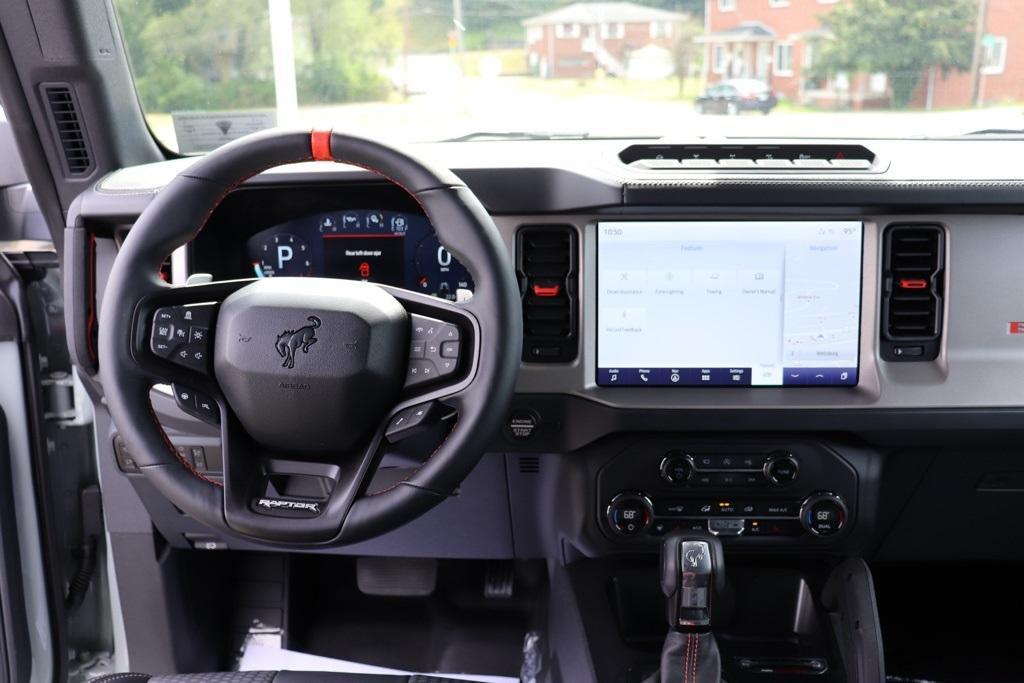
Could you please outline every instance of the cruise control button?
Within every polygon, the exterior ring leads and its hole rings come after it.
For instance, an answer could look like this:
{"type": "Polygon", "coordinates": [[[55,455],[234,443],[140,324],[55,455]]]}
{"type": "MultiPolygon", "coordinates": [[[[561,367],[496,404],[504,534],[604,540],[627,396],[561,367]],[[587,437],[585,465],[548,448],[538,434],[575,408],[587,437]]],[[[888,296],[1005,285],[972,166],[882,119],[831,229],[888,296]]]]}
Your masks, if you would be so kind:
{"type": "Polygon", "coordinates": [[[175,346],[173,343],[167,341],[157,340],[155,337],[151,343],[151,350],[157,355],[168,359],[173,353],[175,346]]]}

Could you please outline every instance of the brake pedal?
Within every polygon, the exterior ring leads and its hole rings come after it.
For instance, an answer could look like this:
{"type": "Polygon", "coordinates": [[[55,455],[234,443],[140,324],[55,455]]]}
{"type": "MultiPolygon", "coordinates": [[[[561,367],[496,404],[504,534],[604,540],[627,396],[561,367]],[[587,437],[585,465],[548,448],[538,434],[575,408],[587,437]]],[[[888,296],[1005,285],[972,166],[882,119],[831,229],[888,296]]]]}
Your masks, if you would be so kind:
{"type": "Polygon", "coordinates": [[[489,563],[485,571],[484,584],[484,597],[488,599],[509,599],[513,596],[514,590],[515,567],[512,561],[497,561],[489,563]]]}

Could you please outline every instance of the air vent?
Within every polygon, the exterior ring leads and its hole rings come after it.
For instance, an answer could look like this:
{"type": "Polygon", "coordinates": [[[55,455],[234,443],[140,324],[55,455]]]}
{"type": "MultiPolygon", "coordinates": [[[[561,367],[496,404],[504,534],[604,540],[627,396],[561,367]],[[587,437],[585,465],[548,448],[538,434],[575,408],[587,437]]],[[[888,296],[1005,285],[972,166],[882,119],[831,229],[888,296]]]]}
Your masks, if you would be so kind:
{"type": "Polygon", "coordinates": [[[885,167],[872,151],[861,145],[840,144],[664,144],[633,144],[620,152],[619,158],[624,163],[641,170],[706,172],[713,171],[742,172],[779,172],[802,173],[837,172],[846,173],[856,172],[875,173],[882,171],[885,167]]]}
{"type": "Polygon", "coordinates": [[[532,226],[523,228],[518,232],[517,263],[523,296],[523,315],[524,331],[523,360],[531,362],[563,363],[573,361],[577,355],[577,254],[575,230],[570,226],[532,226]]]}
{"type": "Polygon", "coordinates": [[[518,462],[520,474],[535,474],[539,472],[540,467],[539,456],[531,455],[519,456],[518,462]]]}
{"type": "Polygon", "coordinates": [[[891,227],[885,232],[882,312],[883,320],[882,356],[885,360],[908,361],[934,360],[938,354],[942,329],[944,253],[944,230],[938,225],[899,225],[891,227]]]}
{"type": "Polygon", "coordinates": [[[63,84],[44,84],[42,88],[51,119],[51,123],[57,139],[63,151],[66,172],[70,175],[76,176],[89,174],[93,166],[92,157],[83,125],[80,118],[76,98],[70,86],[63,84]]]}

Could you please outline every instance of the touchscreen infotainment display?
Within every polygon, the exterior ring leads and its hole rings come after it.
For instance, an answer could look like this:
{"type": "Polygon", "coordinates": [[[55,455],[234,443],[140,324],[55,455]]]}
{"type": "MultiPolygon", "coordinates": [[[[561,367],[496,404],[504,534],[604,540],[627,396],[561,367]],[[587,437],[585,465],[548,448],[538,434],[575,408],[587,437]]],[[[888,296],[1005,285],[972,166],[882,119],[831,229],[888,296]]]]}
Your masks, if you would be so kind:
{"type": "Polygon", "coordinates": [[[858,383],[858,369],[863,230],[861,222],[727,221],[604,221],[597,225],[597,384],[604,386],[852,386],[858,383]]]}

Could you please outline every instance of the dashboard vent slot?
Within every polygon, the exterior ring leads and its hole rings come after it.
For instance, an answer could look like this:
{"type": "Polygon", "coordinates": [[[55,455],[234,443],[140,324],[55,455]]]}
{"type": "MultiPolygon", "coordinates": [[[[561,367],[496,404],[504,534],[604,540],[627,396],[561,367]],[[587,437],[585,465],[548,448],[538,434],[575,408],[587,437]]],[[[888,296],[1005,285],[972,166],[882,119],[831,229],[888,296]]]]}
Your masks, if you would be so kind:
{"type": "Polygon", "coordinates": [[[620,152],[619,157],[623,163],[644,171],[705,173],[712,172],[753,173],[761,172],[780,173],[877,173],[885,170],[885,164],[870,150],[862,145],[809,143],[791,144],[764,144],[742,143],[716,144],[681,144],[659,143],[631,145],[620,152]]]}
{"type": "Polygon", "coordinates": [[[522,293],[524,334],[523,361],[559,363],[573,361],[577,355],[577,240],[575,230],[570,226],[529,226],[519,230],[517,244],[517,265],[522,293]]]}
{"type": "Polygon", "coordinates": [[[63,152],[66,172],[70,175],[84,175],[92,170],[93,165],[91,152],[79,114],[77,101],[71,87],[64,84],[44,84],[42,88],[54,131],[63,152]]]}
{"type": "Polygon", "coordinates": [[[883,297],[882,305],[883,325],[882,355],[884,359],[906,361],[932,360],[937,357],[942,328],[944,255],[944,230],[939,225],[893,225],[886,231],[884,241],[883,297]]]}
{"type": "Polygon", "coordinates": [[[531,455],[525,455],[523,456],[519,456],[518,462],[520,474],[535,474],[539,472],[540,468],[539,456],[531,455]]]}

